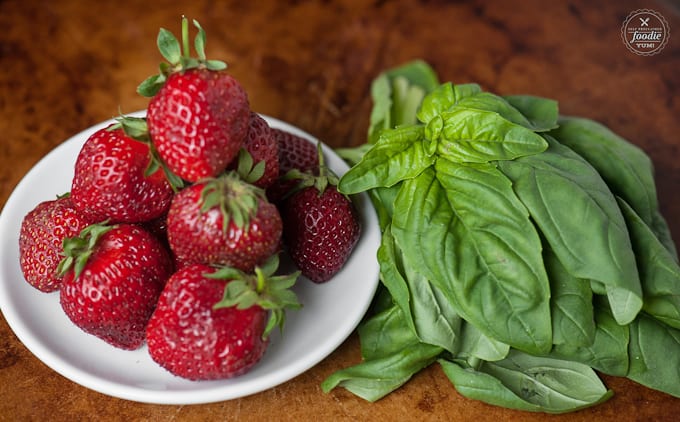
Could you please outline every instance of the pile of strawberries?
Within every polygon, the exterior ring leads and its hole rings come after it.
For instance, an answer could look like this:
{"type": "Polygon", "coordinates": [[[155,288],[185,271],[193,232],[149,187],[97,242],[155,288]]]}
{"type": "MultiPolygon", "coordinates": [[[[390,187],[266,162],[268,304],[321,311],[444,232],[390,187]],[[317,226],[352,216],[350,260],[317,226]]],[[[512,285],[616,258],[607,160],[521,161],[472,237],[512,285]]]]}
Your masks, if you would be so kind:
{"type": "Polygon", "coordinates": [[[19,240],[21,268],[27,283],[44,292],[58,292],[61,306],[71,321],[83,330],[121,349],[137,350],[146,342],[152,359],[175,375],[194,380],[229,378],[244,373],[257,363],[265,352],[271,330],[283,326],[285,310],[302,306],[291,289],[300,274],[317,283],[328,281],[343,267],[359,238],[361,228],[352,201],[336,191],[337,178],[325,165],[321,148],[293,134],[273,127],[251,109],[244,88],[226,72],[224,62],[205,59],[205,33],[196,20],[195,57],[189,55],[188,20],[182,19],[182,45],[167,29],[159,31],[158,46],[165,60],[159,73],[141,83],[137,92],[150,98],[146,118],[124,116],[87,139],[77,158],[70,193],[39,204],[23,218],[19,240]],[[287,253],[299,270],[291,274],[279,274],[279,254],[287,253]]]}

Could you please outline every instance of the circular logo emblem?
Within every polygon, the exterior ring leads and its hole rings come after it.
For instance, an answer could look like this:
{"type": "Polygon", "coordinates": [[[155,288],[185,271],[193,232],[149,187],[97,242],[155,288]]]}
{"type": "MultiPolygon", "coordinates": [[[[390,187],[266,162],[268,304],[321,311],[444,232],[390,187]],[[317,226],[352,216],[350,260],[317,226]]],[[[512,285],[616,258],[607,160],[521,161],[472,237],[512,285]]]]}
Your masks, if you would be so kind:
{"type": "Polygon", "coordinates": [[[628,15],[621,28],[621,36],[625,46],[632,52],[639,55],[648,56],[658,54],[666,45],[670,36],[670,28],[668,23],[663,16],[654,10],[646,9],[641,9],[632,12],[628,15]]]}

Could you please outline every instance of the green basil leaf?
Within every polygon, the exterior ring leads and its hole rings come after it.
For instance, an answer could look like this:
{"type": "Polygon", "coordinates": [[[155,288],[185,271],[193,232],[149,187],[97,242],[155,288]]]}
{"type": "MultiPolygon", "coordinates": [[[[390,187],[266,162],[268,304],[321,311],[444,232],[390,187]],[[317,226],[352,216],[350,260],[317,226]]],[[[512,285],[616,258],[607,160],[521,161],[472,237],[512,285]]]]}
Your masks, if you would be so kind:
{"type": "Polygon", "coordinates": [[[586,366],[547,358],[534,358],[528,355],[527,362],[517,362],[518,356],[514,353],[507,368],[491,363],[483,365],[480,371],[463,367],[453,362],[442,359],[438,361],[447,376],[461,395],[471,399],[506,408],[532,412],[565,413],[596,405],[609,399],[614,394],[604,386],[595,373],[586,366]],[[568,383],[561,384],[566,377],[568,383]]]}
{"type": "MultiPolygon", "coordinates": [[[[596,306],[594,314],[596,328],[593,343],[586,346],[575,346],[566,343],[555,345],[549,356],[583,363],[603,373],[615,376],[625,376],[628,372],[629,365],[628,360],[629,325],[618,325],[611,312],[607,303],[600,306],[596,306]]],[[[606,298],[602,298],[601,302],[606,302],[606,298]]],[[[601,301],[595,299],[596,303],[601,301]]]]}
{"type": "Polygon", "coordinates": [[[389,70],[387,74],[391,77],[401,76],[409,80],[411,84],[419,86],[426,92],[431,92],[439,86],[439,78],[434,70],[431,66],[422,60],[414,60],[405,64],[389,70]]]}
{"type": "Polygon", "coordinates": [[[438,288],[418,272],[414,270],[405,262],[406,280],[411,294],[410,305],[417,336],[422,342],[442,347],[448,351],[455,354],[458,349],[460,341],[460,327],[462,322],[451,300],[438,288]]]}
{"type": "Polygon", "coordinates": [[[607,293],[607,288],[605,284],[591,279],[590,282],[590,286],[593,293],[600,295],[606,295],[607,293]]]}
{"type": "Polygon", "coordinates": [[[528,210],[550,246],[569,273],[579,278],[596,280],[604,285],[615,317],[620,324],[630,324],[642,307],[642,292],[628,231],[614,196],[594,168],[567,147],[546,136],[551,147],[543,153],[520,158],[516,160],[498,162],[499,167],[511,180],[514,191],[528,210]]]}
{"type": "Polygon", "coordinates": [[[558,119],[559,113],[558,102],[551,99],[528,95],[512,95],[503,97],[510,105],[521,112],[530,123],[529,127],[535,131],[542,132],[551,130],[558,127],[558,119]]]}
{"type": "Polygon", "coordinates": [[[381,280],[390,292],[395,302],[401,309],[408,325],[413,331],[421,342],[439,346],[452,353],[456,353],[460,341],[459,335],[461,320],[451,303],[437,287],[433,285],[424,277],[412,268],[402,259],[401,252],[395,243],[389,227],[383,234],[381,245],[378,251],[378,258],[381,270],[381,280]]]}
{"type": "Polygon", "coordinates": [[[550,281],[551,295],[550,301],[551,305],[551,315],[553,335],[553,344],[566,344],[576,346],[586,346],[593,343],[596,329],[592,301],[592,292],[588,280],[580,279],[572,275],[566,270],[552,250],[548,247],[544,247],[544,264],[550,281]]]}
{"type": "Polygon", "coordinates": [[[643,150],[621,137],[599,122],[584,118],[560,116],[559,127],[551,133],[558,141],[567,146],[585,158],[599,173],[614,193],[624,199],[653,231],[671,253],[676,261],[678,260],[677,251],[666,222],[658,210],[658,202],[654,176],[653,162],[643,150]]]}
{"type": "Polygon", "coordinates": [[[482,92],[475,95],[464,98],[458,101],[456,105],[463,108],[494,112],[498,114],[505,119],[511,122],[529,129],[533,130],[532,125],[525,116],[502,97],[488,92],[482,92]]]}
{"type": "Polygon", "coordinates": [[[422,343],[418,343],[409,346],[391,355],[377,359],[367,360],[356,365],[337,371],[324,380],[321,385],[322,390],[326,393],[339,386],[370,402],[376,401],[402,386],[416,373],[433,363],[443,350],[438,347],[422,343]]]}
{"type": "Polygon", "coordinates": [[[389,226],[388,226],[383,233],[381,240],[381,244],[377,252],[377,256],[380,268],[380,278],[382,283],[390,293],[395,304],[400,308],[404,315],[404,320],[414,335],[416,331],[411,312],[409,287],[403,274],[403,262],[401,253],[394,241],[392,233],[389,226]]]}
{"type": "Polygon", "coordinates": [[[503,384],[500,380],[488,374],[477,371],[471,368],[465,368],[454,362],[440,358],[438,361],[446,375],[459,393],[469,399],[481,401],[485,403],[509,409],[513,409],[525,411],[538,412],[542,411],[541,407],[522,398],[503,384]]]}
{"type": "Polygon", "coordinates": [[[650,159],[641,149],[622,138],[600,123],[585,118],[567,117],[562,116],[559,120],[559,127],[550,133],[557,141],[567,146],[585,159],[595,168],[615,194],[621,197],[634,208],[647,224],[651,223],[652,214],[657,208],[657,197],[653,173],[653,165],[650,159]]]}
{"type": "Polygon", "coordinates": [[[466,98],[474,96],[482,92],[478,84],[465,84],[457,85],[447,82],[432,90],[423,100],[420,109],[417,114],[417,119],[422,123],[427,124],[435,118],[445,112],[449,111],[460,101],[466,98]]]}
{"type": "Polygon", "coordinates": [[[413,85],[405,76],[395,76],[392,82],[392,95],[393,97],[391,115],[391,120],[393,127],[405,125],[412,125],[417,123],[416,114],[426,93],[424,89],[416,85],[413,85]]]}
{"type": "Polygon", "coordinates": [[[676,353],[680,348],[680,330],[668,326],[642,313],[630,326],[630,343],[629,348],[630,368],[627,377],[636,382],[653,389],[661,391],[680,398],[680,353],[676,353]]]}
{"type": "Polygon", "coordinates": [[[334,148],[335,153],[347,163],[350,167],[355,165],[359,163],[363,157],[366,152],[371,148],[372,144],[370,143],[365,143],[355,147],[339,148],[334,148]]]}
{"type": "Polygon", "coordinates": [[[460,162],[483,163],[498,160],[510,160],[520,157],[539,153],[547,149],[547,142],[540,136],[526,128],[506,120],[497,113],[457,106],[456,108],[441,115],[444,121],[444,125],[438,145],[438,155],[453,161],[460,162]]]}
{"type": "Polygon", "coordinates": [[[360,322],[359,326],[373,315],[374,315],[394,306],[395,304],[392,297],[390,293],[384,285],[381,282],[377,287],[376,292],[364,319],[360,322]]]}
{"type": "Polygon", "coordinates": [[[338,190],[346,194],[353,194],[377,187],[389,187],[403,180],[417,176],[423,169],[432,165],[434,158],[428,155],[424,149],[423,126],[408,126],[384,131],[376,144],[366,152],[361,161],[350,169],[342,176],[338,185],[338,190]]]}
{"type": "Polygon", "coordinates": [[[357,330],[360,338],[362,359],[367,360],[373,360],[386,357],[398,352],[418,342],[412,330],[407,326],[407,322],[401,309],[394,304],[367,319],[360,324],[357,330]]]}
{"type": "Polygon", "coordinates": [[[369,401],[376,401],[398,388],[409,380],[413,375],[431,364],[443,352],[440,347],[419,342],[413,331],[409,329],[399,306],[394,304],[363,322],[358,329],[361,341],[363,361],[357,365],[337,371],[324,380],[321,385],[322,391],[327,392],[339,386],[345,388],[354,394],[369,401]]]}
{"type": "Polygon", "coordinates": [[[669,227],[665,219],[658,209],[652,216],[652,220],[650,227],[655,234],[659,240],[664,246],[671,254],[676,262],[680,261],[679,260],[677,249],[675,244],[669,227]]]}
{"type": "Polygon", "coordinates": [[[456,103],[458,103],[462,100],[469,97],[474,96],[482,92],[481,88],[478,84],[474,83],[468,83],[464,84],[458,84],[454,85],[453,89],[455,95],[456,103]]]}
{"type": "Polygon", "coordinates": [[[623,199],[617,198],[620,207],[626,222],[631,238],[633,250],[635,253],[643,291],[644,303],[642,309],[652,316],[672,327],[680,329],[680,267],[674,258],[645,223],[623,199]]]}
{"type": "Polygon", "coordinates": [[[398,245],[404,253],[404,261],[426,277],[451,299],[462,317],[473,324],[488,336],[518,348],[537,353],[546,352],[551,346],[551,336],[548,281],[542,263],[540,240],[526,210],[513,194],[509,181],[491,165],[461,165],[440,158],[433,168],[427,169],[415,178],[404,181],[397,198],[392,230],[398,245]]]}
{"type": "Polygon", "coordinates": [[[392,100],[391,93],[391,85],[389,77],[386,74],[382,74],[374,79],[371,85],[371,95],[373,102],[373,106],[369,118],[368,139],[367,144],[372,144],[376,142],[379,137],[382,130],[389,129],[393,127],[391,119],[392,100]]]}
{"type": "Polygon", "coordinates": [[[378,215],[381,229],[384,232],[391,223],[394,212],[394,200],[397,195],[401,185],[399,183],[390,187],[380,187],[369,190],[369,195],[378,215]]]}
{"type": "Polygon", "coordinates": [[[413,85],[420,87],[426,92],[428,93],[436,89],[440,84],[438,76],[432,67],[422,60],[415,60],[391,69],[384,73],[390,78],[393,79],[397,77],[402,77],[409,81],[413,85]]]}
{"type": "Polygon", "coordinates": [[[415,113],[421,102],[424,95],[433,90],[439,85],[438,77],[431,67],[426,63],[420,60],[415,60],[380,74],[371,84],[371,96],[374,104],[369,117],[368,140],[369,144],[375,143],[383,130],[393,128],[409,122],[415,122],[415,113]],[[401,80],[400,85],[407,81],[408,87],[404,91],[408,93],[405,97],[394,97],[393,84],[396,79],[401,80]],[[397,109],[408,112],[400,114],[394,111],[397,109]]]}
{"type": "Polygon", "coordinates": [[[452,83],[448,82],[439,86],[425,97],[422,102],[420,109],[417,114],[417,119],[421,122],[425,124],[429,123],[431,120],[452,108],[456,102],[456,98],[452,83]]]}
{"type": "Polygon", "coordinates": [[[593,406],[609,399],[613,393],[607,389],[593,369],[581,363],[547,357],[539,357],[526,354],[516,350],[511,350],[507,358],[496,362],[487,362],[478,370],[498,379],[506,387],[522,399],[538,406],[543,412],[552,413],[564,413],[593,406]]]}
{"type": "Polygon", "coordinates": [[[494,339],[486,335],[469,323],[463,323],[460,336],[461,340],[460,349],[455,356],[458,358],[463,358],[469,361],[472,358],[487,361],[495,361],[500,360],[506,357],[510,349],[509,345],[494,339]]]}

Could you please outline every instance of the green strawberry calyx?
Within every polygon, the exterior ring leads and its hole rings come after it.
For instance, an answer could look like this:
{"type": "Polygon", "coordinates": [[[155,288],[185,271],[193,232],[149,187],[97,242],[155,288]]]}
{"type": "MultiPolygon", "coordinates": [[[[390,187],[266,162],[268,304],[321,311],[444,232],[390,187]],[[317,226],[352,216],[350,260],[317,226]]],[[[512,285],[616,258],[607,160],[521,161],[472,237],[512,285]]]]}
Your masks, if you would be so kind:
{"type": "Polygon", "coordinates": [[[243,180],[251,184],[255,183],[265,174],[266,164],[264,160],[259,161],[255,163],[254,159],[250,153],[244,148],[240,148],[237,160],[237,167],[236,171],[243,180]]]}
{"type": "Polygon", "coordinates": [[[157,171],[162,170],[167,180],[174,192],[178,192],[184,185],[184,180],[170,170],[166,164],[161,158],[154,144],[151,140],[148,129],[146,118],[129,116],[121,113],[119,117],[115,118],[116,122],[106,129],[112,131],[120,129],[130,138],[143,143],[147,145],[149,149],[149,163],[144,173],[147,178],[157,171]]]}
{"type": "Polygon", "coordinates": [[[253,273],[247,273],[232,267],[219,267],[215,272],[203,274],[206,278],[224,280],[231,280],[225,286],[223,298],[214,305],[214,309],[233,307],[240,309],[246,309],[252,306],[258,306],[271,312],[262,337],[266,339],[276,326],[282,332],[285,321],[285,309],[298,309],[303,307],[292,288],[300,275],[300,271],[289,274],[276,274],[279,266],[279,254],[274,254],[261,266],[256,266],[253,273]]]}
{"type": "Polygon", "coordinates": [[[93,224],[86,227],[76,236],[64,239],[62,254],[64,257],[57,266],[57,274],[62,276],[72,269],[73,269],[76,279],[81,274],[95,247],[99,240],[103,235],[114,227],[106,221],[93,224]]]}
{"type": "Polygon", "coordinates": [[[205,32],[197,20],[192,21],[198,32],[194,40],[194,48],[198,57],[191,57],[189,38],[189,26],[188,19],[182,16],[182,43],[167,29],[161,28],[157,38],[157,45],[161,55],[168,61],[160,63],[159,70],[159,74],[151,76],[143,81],[137,88],[137,92],[144,97],[153,97],[164,84],[170,74],[177,72],[182,72],[190,69],[201,68],[216,71],[226,69],[227,65],[225,62],[217,60],[207,60],[205,52],[206,35],[205,32]]]}
{"type": "Polygon", "coordinates": [[[226,232],[231,221],[240,229],[247,231],[250,223],[251,218],[257,214],[261,200],[266,200],[265,190],[244,181],[236,171],[229,171],[216,178],[206,179],[205,184],[201,192],[201,206],[200,211],[204,213],[214,208],[218,208],[222,214],[223,220],[222,230],[226,232]]]}
{"type": "Polygon", "coordinates": [[[283,176],[282,180],[297,180],[298,182],[295,186],[286,193],[285,197],[288,197],[301,190],[309,187],[313,187],[318,190],[318,195],[321,196],[328,186],[337,186],[339,181],[337,174],[330,168],[325,163],[321,142],[317,142],[317,147],[319,166],[316,172],[306,171],[304,172],[298,169],[291,169],[283,176]]]}

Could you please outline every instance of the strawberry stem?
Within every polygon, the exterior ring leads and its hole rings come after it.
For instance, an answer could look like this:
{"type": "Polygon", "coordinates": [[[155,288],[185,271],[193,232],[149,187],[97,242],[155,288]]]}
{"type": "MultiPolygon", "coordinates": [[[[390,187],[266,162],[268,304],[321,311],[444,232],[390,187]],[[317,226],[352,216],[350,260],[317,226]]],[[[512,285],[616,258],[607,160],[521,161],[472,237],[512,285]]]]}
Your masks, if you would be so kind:
{"type": "Polygon", "coordinates": [[[265,277],[260,267],[256,267],[255,269],[256,281],[256,285],[255,289],[257,293],[262,293],[265,287],[265,277]]]}
{"type": "Polygon", "coordinates": [[[188,19],[184,16],[182,16],[182,25],[181,29],[182,33],[182,41],[183,57],[188,60],[190,57],[189,31],[188,19]]]}
{"type": "Polygon", "coordinates": [[[194,25],[198,30],[198,34],[195,41],[198,58],[192,58],[191,55],[189,35],[189,23],[186,17],[182,15],[181,42],[168,30],[161,28],[158,35],[157,41],[157,45],[161,54],[168,62],[159,64],[159,74],[153,75],[149,77],[140,83],[137,88],[137,92],[144,97],[153,97],[164,85],[169,75],[176,72],[183,72],[190,69],[201,68],[205,68],[212,71],[219,71],[227,68],[226,62],[218,60],[210,60],[206,59],[205,50],[205,32],[196,20],[193,21],[194,25]]]}
{"type": "Polygon", "coordinates": [[[321,168],[325,168],[325,160],[321,144],[320,142],[317,142],[317,151],[319,163],[319,167],[321,168]]]}

